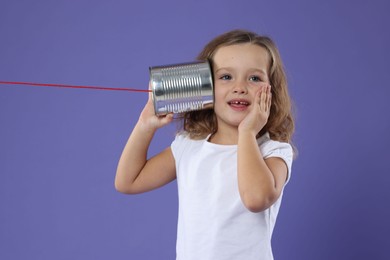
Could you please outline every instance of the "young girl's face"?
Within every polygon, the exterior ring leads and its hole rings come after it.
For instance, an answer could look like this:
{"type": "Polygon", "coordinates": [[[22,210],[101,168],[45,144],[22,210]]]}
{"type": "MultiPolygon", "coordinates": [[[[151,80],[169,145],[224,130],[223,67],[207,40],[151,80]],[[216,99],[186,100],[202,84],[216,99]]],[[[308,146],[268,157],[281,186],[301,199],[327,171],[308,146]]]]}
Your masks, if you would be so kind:
{"type": "Polygon", "coordinates": [[[258,90],[269,85],[268,71],[269,57],[268,53],[265,48],[249,43],[220,47],[213,56],[214,83],[215,87],[215,100],[214,109],[218,123],[218,130],[222,127],[237,127],[253,107],[253,101],[258,90]]]}

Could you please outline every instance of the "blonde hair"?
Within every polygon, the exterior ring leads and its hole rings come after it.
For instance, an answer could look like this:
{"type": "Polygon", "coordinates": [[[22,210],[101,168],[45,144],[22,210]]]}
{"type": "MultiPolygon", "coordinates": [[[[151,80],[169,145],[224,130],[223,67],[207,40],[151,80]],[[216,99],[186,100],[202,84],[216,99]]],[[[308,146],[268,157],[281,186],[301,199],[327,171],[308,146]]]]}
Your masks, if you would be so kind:
{"type": "MultiPolygon", "coordinates": [[[[220,47],[248,43],[254,44],[264,48],[268,51],[270,59],[269,61],[268,76],[270,81],[272,96],[272,101],[270,113],[267,123],[258,134],[257,138],[264,134],[265,132],[269,132],[271,139],[291,143],[292,135],[294,131],[294,121],[292,113],[292,106],[287,87],[287,81],[284,69],[279,52],[274,42],[268,36],[262,36],[252,32],[243,30],[234,30],[218,36],[208,43],[200,53],[197,58],[199,60],[209,60],[211,64],[215,53],[220,47]]],[[[182,124],[183,130],[187,132],[192,139],[205,138],[208,134],[217,132],[218,127],[216,117],[213,109],[207,109],[205,110],[185,112],[179,118],[183,119],[182,124]]]]}

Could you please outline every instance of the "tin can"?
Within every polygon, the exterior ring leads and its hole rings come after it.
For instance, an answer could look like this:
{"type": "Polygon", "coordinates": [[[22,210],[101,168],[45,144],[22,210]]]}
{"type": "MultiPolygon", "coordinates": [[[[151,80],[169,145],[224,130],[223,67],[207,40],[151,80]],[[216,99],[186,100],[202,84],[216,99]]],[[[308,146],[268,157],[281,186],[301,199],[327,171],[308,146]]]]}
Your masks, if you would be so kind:
{"type": "Polygon", "coordinates": [[[212,108],[214,101],[214,91],[212,73],[211,67],[209,61],[186,63],[163,66],[150,67],[150,77],[153,101],[156,115],[164,115],[170,113],[180,113],[190,111],[212,108]]]}

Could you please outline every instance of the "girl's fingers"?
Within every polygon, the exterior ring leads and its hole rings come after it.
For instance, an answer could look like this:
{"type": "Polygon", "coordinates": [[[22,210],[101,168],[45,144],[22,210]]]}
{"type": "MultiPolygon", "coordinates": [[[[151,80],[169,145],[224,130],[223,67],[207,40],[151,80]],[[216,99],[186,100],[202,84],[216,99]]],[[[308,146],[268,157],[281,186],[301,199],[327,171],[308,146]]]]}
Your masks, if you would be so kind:
{"type": "Polygon", "coordinates": [[[268,110],[269,112],[271,107],[272,101],[272,97],[271,86],[269,86],[269,90],[268,101],[267,108],[268,106],[268,110]]]}
{"type": "Polygon", "coordinates": [[[257,104],[260,105],[261,103],[261,92],[263,91],[259,90],[258,90],[255,95],[254,98],[253,104],[257,104]]]}
{"type": "Polygon", "coordinates": [[[268,94],[267,87],[264,87],[261,92],[260,103],[260,107],[262,111],[266,111],[267,109],[268,101],[267,103],[267,98],[268,94]]]}
{"type": "Polygon", "coordinates": [[[271,105],[272,97],[271,90],[271,86],[269,85],[262,88],[259,91],[256,96],[256,100],[258,103],[261,111],[263,111],[269,113],[271,105]]]}
{"type": "MultiPolygon", "coordinates": [[[[148,88],[150,90],[152,90],[152,83],[150,80],[148,88]]],[[[152,100],[152,91],[150,91],[149,94],[149,100],[152,100]]]]}
{"type": "Polygon", "coordinates": [[[268,112],[270,108],[271,98],[271,87],[268,85],[266,89],[266,99],[265,104],[266,112],[268,112]]]}
{"type": "Polygon", "coordinates": [[[173,117],[173,113],[169,113],[171,114],[168,114],[162,118],[160,122],[161,122],[162,126],[169,124],[171,121],[172,123],[173,117]]]}

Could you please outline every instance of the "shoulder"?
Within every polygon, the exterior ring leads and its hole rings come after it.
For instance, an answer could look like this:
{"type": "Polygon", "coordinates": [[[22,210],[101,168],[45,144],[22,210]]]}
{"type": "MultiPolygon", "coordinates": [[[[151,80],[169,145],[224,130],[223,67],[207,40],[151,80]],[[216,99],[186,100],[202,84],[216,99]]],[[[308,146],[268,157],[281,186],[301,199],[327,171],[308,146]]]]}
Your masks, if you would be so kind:
{"type": "Polygon", "coordinates": [[[270,154],[280,153],[285,155],[292,156],[293,155],[293,151],[292,147],[289,143],[273,140],[270,138],[269,133],[265,133],[264,135],[260,137],[257,141],[259,146],[262,151],[264,151],[263,156],[265,157],[270,154]]]}
{"type": "Polygon", "coordinates": [[[289,174],[291,170],[293,159],[293,149],[291,145],[289,143],[277,141],[270,138],[269,133],[266,133],[258,139],[258,144],[262,155],[264,159],[266,159],[272,157],[278,157],[284,160],[287,166],[289,174]]]}
{"type": "Polygon", "coordinates": [[[200,144],[205,140],[208,138],[196,139],[192,139],[188,133],[184,131],[181,132],[177,133],[175,138],[171,145],[171,149],[173,154],[175,158],[177,158],[186,151],[187,151],[193,147],[194,147],[194,145],[200,144]]]}
{"type": "Polygon", "coordinates": [[[180,132],[176,134],[175,138],[172,143],[172,145],[171,145],[173,149],[177,148],[183,144],[188,143],[192,140],[189,138],[189,134],[185,132],[180,132]]]}

